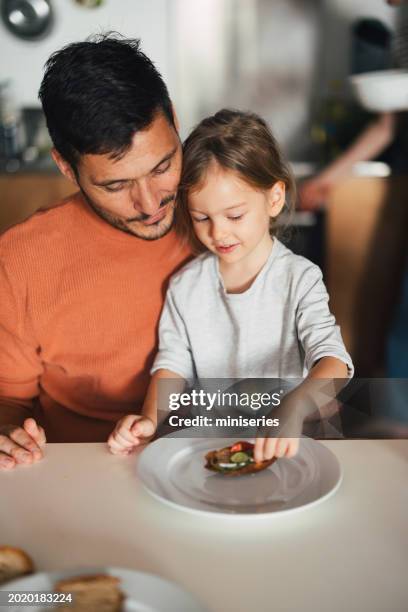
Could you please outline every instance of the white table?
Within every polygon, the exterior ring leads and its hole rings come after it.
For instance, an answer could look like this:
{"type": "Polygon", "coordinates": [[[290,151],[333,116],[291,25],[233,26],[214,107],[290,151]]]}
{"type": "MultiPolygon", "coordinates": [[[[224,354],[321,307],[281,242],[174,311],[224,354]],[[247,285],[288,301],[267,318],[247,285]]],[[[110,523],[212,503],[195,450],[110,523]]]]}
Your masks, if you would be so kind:
{"type": "Polygon", "coordinates": [[[39,570],[56,570],[85,565],[106,565],[126,567],[157,574],[181,584],[214,612],[389,612],[406,612],[408,608],[408,441],[334,441],[325,443],[338,457],[344,469],[344,480],[338,492],[322,504],[299,513],[254,520],[195,516],[166,506],[151,497],[137,480],[134,457],[118,457],[110,455],[103,444],[49,444],[45,459],[34,466],[0,474],[0,543],[22,547],[32,556],[39,570]]]}

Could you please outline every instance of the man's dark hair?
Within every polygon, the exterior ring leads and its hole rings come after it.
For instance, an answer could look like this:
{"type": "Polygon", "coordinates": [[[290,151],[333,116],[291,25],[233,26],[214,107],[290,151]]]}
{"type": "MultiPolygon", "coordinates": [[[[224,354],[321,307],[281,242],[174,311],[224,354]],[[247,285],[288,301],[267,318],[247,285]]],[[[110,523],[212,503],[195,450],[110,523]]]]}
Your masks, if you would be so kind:
{"type": "Polygon", "coordinates": [[[162,111],[173,126],[174,121],[171,103],[166,85],[151,60],[141,51],[139,39],[126,39],[115,33],[110,33],[91,38],[86,41],[70,44],[51,55],[45,66],[45,73],[39,92],[51,138],[55,147],[62,157],[75,169],[82,154],[112,154],[112,158],[119,158],[130,147],[133,135],[149,126],[158,112],[162,111]]]}

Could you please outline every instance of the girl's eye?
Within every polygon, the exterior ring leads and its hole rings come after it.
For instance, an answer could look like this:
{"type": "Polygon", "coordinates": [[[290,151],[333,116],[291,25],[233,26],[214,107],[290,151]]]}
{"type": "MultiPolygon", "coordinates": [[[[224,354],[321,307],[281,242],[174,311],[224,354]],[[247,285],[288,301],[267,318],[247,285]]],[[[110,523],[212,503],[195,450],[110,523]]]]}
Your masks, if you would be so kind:
{"type": "Polygon", "coordinates": [[[165,165],[160,166],[153,172],[156,174],[162,174],[166,172],[170,167],[171,163],[170,159],[169,161],[165,163],[165,165]]]}
{"type": "Polygon", "coordinates": [[[229,219],[233,221],[237,221],[241,219],[242,219],[243,215],[242,213],[241,215],[239,215],[228,217],[229,219]]]}
{"type": "Polygon", "coordinates": [[[204,218],[200,218],[200,219],[192,217],[193,222],[197,223],[201,223],[206,221],[209,219],[205,217],[204,218]]]}

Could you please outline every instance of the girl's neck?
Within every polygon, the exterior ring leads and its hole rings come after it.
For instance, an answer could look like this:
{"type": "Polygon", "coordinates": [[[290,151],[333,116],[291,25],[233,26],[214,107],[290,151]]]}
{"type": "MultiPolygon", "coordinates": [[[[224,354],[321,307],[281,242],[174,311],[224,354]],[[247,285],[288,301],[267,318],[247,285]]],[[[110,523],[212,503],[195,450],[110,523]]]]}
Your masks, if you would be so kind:
{"type": "Polygon", "coordinates": [[[273,241],[272,237],[268,235],[268,239],[257,249],[241,260],[231,263],[219,259],[219,269],[227,293],[236,294],[243,293],[248,290],[264,266],[270,255],[273,245],[273,241]]]}

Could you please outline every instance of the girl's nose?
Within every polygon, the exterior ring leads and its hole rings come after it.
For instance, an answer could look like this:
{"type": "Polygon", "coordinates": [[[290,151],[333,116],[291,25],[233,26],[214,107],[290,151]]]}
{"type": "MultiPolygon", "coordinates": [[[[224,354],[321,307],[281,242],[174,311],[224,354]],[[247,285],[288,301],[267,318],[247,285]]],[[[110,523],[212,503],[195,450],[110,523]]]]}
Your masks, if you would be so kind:
{"type": "Polygon", "coordinates": [[[213,222],[212,225],[211,230],[211,234],[214,241],[219,242],[226,238],[228,234],[227,229],[223,223],[219,222],[213,222]]]}

